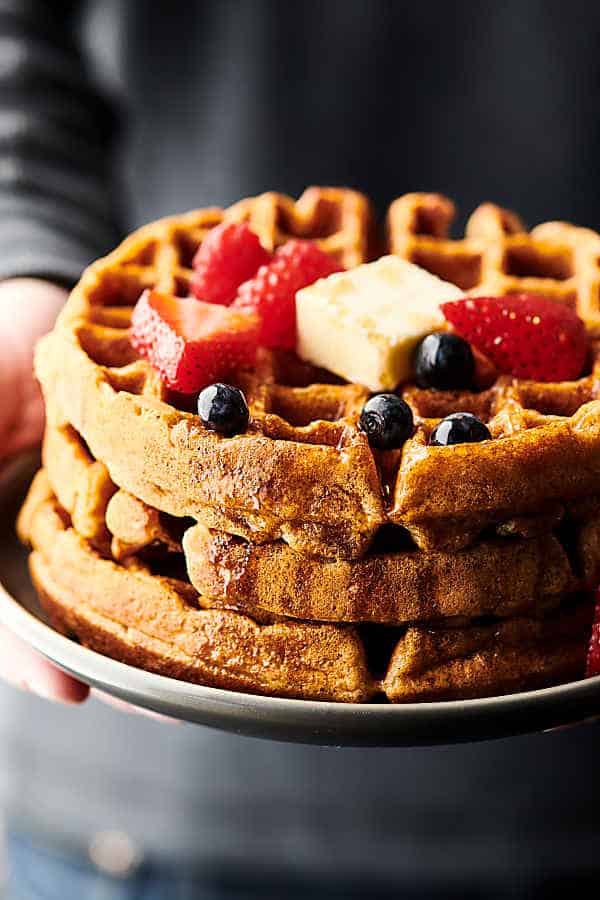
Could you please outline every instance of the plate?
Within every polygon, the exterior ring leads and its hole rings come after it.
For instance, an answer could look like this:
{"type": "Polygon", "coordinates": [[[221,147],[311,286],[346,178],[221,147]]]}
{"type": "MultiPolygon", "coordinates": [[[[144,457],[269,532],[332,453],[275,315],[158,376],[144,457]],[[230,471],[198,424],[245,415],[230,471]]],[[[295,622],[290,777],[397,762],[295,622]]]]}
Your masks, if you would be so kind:
{"type": "Polygon", "coordinates": [[[14,519],[37,461],[30,457],[19,460],[4,474],[0,488],[1,520],[0,529],[0,621],[63,670],[86,683],[130,703],[185,721],[244,735],[291,742],[341,746],[414,746],[468,742],[528,733],[570,724],[596,716],[600,711],[600,676],[551,688],[486,699],[397,705],[379,704],[344,704],[263,697],[190,684],[140,670],[100,655],[57,633],[45,621],[27,573],[27,553],[14,535],[14,519]]]}

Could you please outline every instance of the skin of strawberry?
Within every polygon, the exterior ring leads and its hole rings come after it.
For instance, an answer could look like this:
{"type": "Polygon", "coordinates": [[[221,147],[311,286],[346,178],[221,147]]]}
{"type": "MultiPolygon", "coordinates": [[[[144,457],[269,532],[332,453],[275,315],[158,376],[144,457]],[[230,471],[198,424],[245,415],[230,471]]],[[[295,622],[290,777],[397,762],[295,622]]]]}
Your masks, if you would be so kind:
{"type": "Polygon", "coordinates": [[[334,259],[311,242],[302,240],[290,240],[278,250],[269,264],[261,266],[254,277],[240,286],[234,307],[257,311],[261,320],[260,345],[270,348],[294,349],[296,344],[296,320],[295,295],[297,291],[320,279],[343,269],[334,259]]]}
{"type": "Polygon", "coordinates": [[[271,257],[267,250],[262,246],[258,237],[245,223],[224,223],[211,230],[196,252],[192,264],[194,271],[190,284],[191,293],[199,299],[212,303],[228,305],[232,302],[241,283],[249,279],[256,273],[260,266],[268,263],[271,257]]]}
{"type": "Polygon", "coordinates": [[[168,387],[182,393],[193,393],[210,383],[223,379],[239,367],[251,365],[255,362],[259,323],[256,317],[242,312],[199,302],[190,298],[179,298],[145,290],[136,305],[132,318],[131,342],[140,355],[147,359],[168,387]]]}
{"type": "Polygon", "coordinates": [[[588,348],[588,342],[584,324],[571,309],[546,298],[529,295],[511,295],[507,297],[467,298],[442,304],[442,311],[457,333],[471,342],[473,346],[488,356],[499,370],[519,377],[545,381],[574,380],[580,376],[584,366],[588,348]]]}
{"type": "MultiPolygon", "coordinates": [[[[596,620],[592,628],[587,657],[586,670],[586,676],[589,677],[600,674],[600,622],[596,620]]],[[[599,616],[597,611],[596,616],[599,616]]]]}

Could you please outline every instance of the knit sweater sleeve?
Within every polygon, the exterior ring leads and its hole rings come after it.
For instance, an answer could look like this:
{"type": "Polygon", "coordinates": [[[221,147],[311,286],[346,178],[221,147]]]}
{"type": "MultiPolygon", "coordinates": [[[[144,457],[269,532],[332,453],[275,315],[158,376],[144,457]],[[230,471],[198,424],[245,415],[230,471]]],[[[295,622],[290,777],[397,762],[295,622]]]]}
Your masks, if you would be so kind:
{"type": "Polygon", "coordinates": [[[119,237],[118,215],[113,186],[112,148],[117,124],[115,112],[90,81],[74,35],[74,24],[78,3],[67,0],[49,3],[44,0],[0,0],[0,278],[28,275],[46,278],[68,285],[76,281],[86,264],[112,247],[119,237]]]}

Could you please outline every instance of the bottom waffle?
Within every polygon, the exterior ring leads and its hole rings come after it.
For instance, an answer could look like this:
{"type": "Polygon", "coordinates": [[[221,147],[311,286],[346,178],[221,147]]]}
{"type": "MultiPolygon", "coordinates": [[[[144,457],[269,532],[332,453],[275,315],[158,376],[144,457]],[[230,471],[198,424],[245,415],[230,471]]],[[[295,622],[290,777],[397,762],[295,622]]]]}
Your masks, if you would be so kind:
{"type": "Polygon", "coordinates": [[[351,628],[281,621],[261,623],[235,612],[200,608],[196,589],[181,580],[153,575],[147,567],[133,558],[125,567],[101,556],[70,525],[70,519],[56,501],[43,472],[37,475],[18,522],[19,535],[31,544],[30,571],[42,604],[56,627],[75,636],[86,646],[128,663],[183,680],[254,693],[354,702],[366,700],[374,691],[361,642],[351,628]]]}
{"type": "Polygon", "coordinates": [[[157,574],[135,555],[122,564],[101,554],[72,527],[71,519],[53,495],[44,471],[36,478],[19,520],[19,535],[31,545],[30,568],[41,601],[54,625],[93,649],[133,665],[186,681],[266,695],[358,703],[383,694],[392,702],[465,698],[507,693],[573,679],[582,676],[593,612],[591,600],[570,601],[542,620],[524,617],[478,625],[455,619],[441,627],[410,626],[406,628],[320,624],[271,617],[256,619],[232,610],[202,608],[203,600],[189,582],[157,574]]]}

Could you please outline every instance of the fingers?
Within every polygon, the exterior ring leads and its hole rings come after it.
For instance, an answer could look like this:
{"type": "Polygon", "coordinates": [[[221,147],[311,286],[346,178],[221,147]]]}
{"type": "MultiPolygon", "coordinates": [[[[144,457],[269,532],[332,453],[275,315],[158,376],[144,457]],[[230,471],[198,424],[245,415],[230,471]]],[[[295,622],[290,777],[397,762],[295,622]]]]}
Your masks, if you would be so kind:
{"type": "Polygon", "coordinates": [[[89,691],[88,686],[65,674],[5,628],[0,627],[0,678],[15,686],[56,702],[69,703],[79,703],[87,698],[89,691]]]}
{"type": "MultiPolygon", "coordinates": [[[[20,278],[6,280],[0,283],[0,334],[3,350],[0,356],[0,390],[3,400],[0,410],[0,457],[6,458],[39,442],[43,423],[43,407],[40,394],[32,373],[33,349],[37,340],[52,328],[57,315],[66,300],[67,291],[53,284],[39,279],[20,278]]],[[[14,685],[51,700],[66,703],[80,703],[88,696],[89,688],[61,671],[4,628],[0,628],[0,678],[14,685]]]]}
{"type": "Polygon", "coordinates": [[[33,375],[33,352],[36,341],[51,329],[67,295],[65,290],[47,282],[35,279],[14,279],[0,282],[0,337],[3,351],[0,355],[0,390],[3,400],[0,410],[0,457],[6,458],[37,443],[40,439],[43,425],[43,411],[39,389],[33,375]]]}
{"type": "MultiPolygon", "coordinates": [[[[20,403],[18,419],[6,420],[6,433],[2,436],[4,417],[0,412],[0,434],[3,438],[0,456],[4,459],[9,459],[24,451],[34,448],[40,441],[43,430],[43,425],[45,416],[43,400],[39,386],[32,378],[23,384],[19,392],[20,396],[20,403]]],[[[0,385],[3,384],[0,373],[0,385]]]]}

